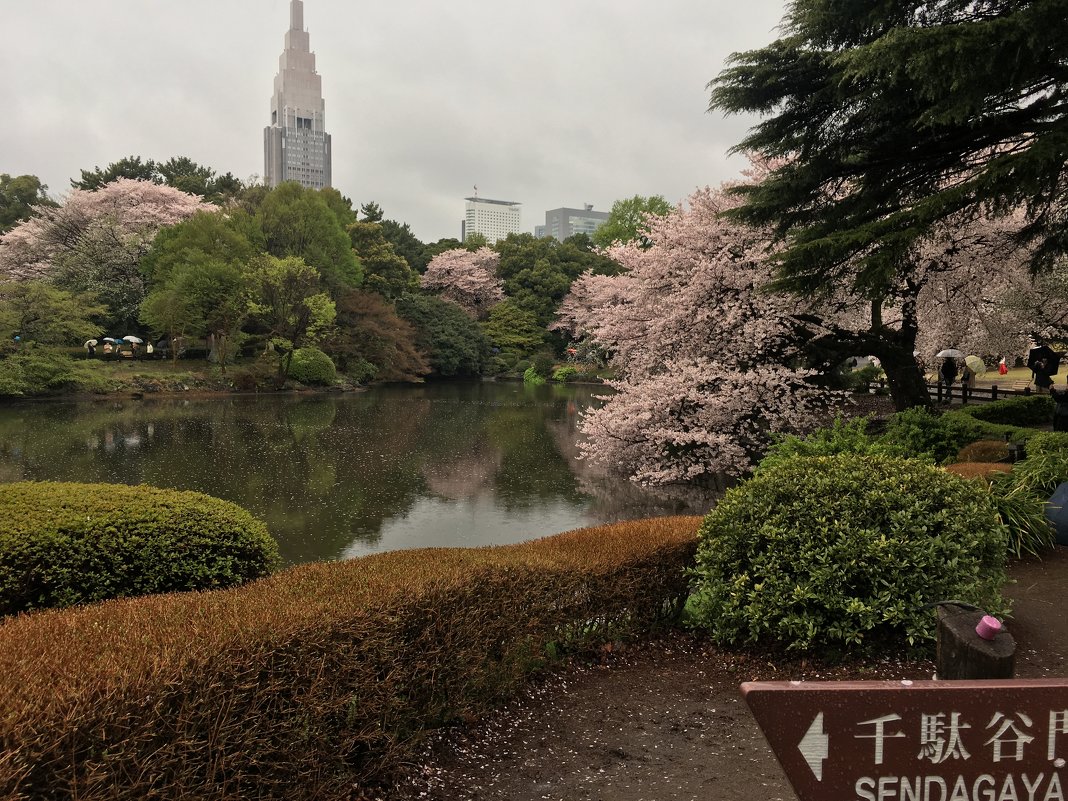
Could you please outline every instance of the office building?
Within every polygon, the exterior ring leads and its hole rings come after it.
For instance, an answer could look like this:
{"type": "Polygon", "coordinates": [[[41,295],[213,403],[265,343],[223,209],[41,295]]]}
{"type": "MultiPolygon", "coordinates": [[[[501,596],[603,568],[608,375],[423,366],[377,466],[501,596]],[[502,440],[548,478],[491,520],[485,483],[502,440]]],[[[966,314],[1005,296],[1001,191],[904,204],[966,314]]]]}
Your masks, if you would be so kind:
{"type": "Polygon", "coordinates": [[[563,241],[572,236],[581,233],[590,235],[608,220],[609,213],[593,211],[593,206],[585,203],[583,209],[562,208],[546,211],[545,216],[545,225],[540,228],[543,236],[551,236],[559,241],[563,241]]]}
{"type": "Polygon", "coordinates": [[[285,47],[279,61],[279,70],[274,80],[274,91],[271,101],[271,124],[264,129],[265,181],[271,188],[284,181],[295,181],[306,187],[319,189],[331,186],[331,138],[325,128],[325,102],[323,98],[321,77],[316,71],[315,54],[311,52],[309,34],[303,29],[303,0],[290,0],[290,28],[285,37],[285,47]]]}
{"type": "Polygon", "coordinates": [[[465,198],[466,212],[462,227],[463,242],[473,234],[482,234],[491,245],[513,233],[521,233],[521,203],[511,201],[495,200],[476,197],[465,198]]]}

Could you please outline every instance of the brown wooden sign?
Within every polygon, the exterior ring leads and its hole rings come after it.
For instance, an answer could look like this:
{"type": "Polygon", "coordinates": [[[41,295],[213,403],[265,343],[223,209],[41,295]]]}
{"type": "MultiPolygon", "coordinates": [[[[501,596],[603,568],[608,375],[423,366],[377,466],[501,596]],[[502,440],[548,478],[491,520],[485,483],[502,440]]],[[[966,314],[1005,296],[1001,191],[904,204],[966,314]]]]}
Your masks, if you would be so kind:
{"type": "Polygon", "coordinates": [[[752,682],[740,686],[745,699],[801,801],[1068,801],[1068,679],[1049,680],[810,682],[752,682]]]}

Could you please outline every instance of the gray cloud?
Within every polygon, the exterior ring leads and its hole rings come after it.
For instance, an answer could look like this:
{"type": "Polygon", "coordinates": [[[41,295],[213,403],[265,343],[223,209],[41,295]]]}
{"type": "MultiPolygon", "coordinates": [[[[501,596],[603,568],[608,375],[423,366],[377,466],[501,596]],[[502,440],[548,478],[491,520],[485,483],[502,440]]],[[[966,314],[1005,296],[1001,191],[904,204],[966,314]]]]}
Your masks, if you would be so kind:
{"type": "MultiPolygon", "coordinates": [[[[703,0],[589,0],[581,5],[550,0],[535,5],[504,0],[413,0],[368,4],[341,0],[305,0],[305,21],[323,80],[328,128],[334,140],[334,185],[355,202],[378,201],[390,217],[410,223],[417,236],[428,241],[458,234],[464,198],[476,183],[482,196],[523,202],[524,229],[542,222],[545,209],[589,203],[606,210],[618,197],[659,193],[676,202],[700,186],[732,178],[742,165],[725,154],[754,120],[708,115],[706,83],[722,70],[729,53],[759,47],[775,38],[783,0],[755,0],[744,5],[703,0]]],[[[0,51],[11,123],[0,127],[0,172],[37,174],[59,196],[82,170],[132,154],[160,160],[181,154],[243,178],[262,173],[262,128],[267,122],[271,87],[288,22],[288,0],[42,0],[4,7],[5,45],[0,51]]]]}

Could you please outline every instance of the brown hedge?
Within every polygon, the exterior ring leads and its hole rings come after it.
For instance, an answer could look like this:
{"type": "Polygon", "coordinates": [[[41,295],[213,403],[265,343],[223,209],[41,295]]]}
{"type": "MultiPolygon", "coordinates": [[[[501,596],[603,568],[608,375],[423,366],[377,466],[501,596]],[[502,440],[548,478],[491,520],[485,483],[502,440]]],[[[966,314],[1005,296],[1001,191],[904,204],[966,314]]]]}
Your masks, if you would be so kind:
{"type": "Polygon", "coordinates": [[[943,469],[966,478],[983,478],[989,480],[994,473],[1008,473],[1012,471],[1012,464],[995,462],[977,461],[975,462],[961,462],[949,465],[943,469]]]}
{"type": "Polygon", "coordinates": [[[355,782],[385,776],[425,728],[462,716],[479,715],[509,695],[544,660],[548,644],[579,649],[616,637],[642,634],[679,610],[687,591],[686,569],[692,563],[700,517],[636,521],[571,532],[519,545],[477,549],[433,549],[387,553],[352,561],[305,565],[233,590],[147,597],[16,617],[0,625],[0,797],[7,799],[196,799],[345,797],[355,782]]]}

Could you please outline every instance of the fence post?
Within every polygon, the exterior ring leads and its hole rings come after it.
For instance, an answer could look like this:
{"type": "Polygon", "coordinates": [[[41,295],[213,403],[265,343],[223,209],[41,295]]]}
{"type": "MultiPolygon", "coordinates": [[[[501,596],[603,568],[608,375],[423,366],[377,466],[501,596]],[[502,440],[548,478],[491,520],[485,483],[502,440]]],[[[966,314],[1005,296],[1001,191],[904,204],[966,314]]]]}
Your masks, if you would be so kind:
{"type": "Polygon", "coordinates": [[[962,405],[967,405],[970,391],[970,389],[967,383],[962,381],[961,386],[962,405]]]}
{"type": "Polygon", "coordinates": [[[991,385],[991,398],[992,402],[996,402],[998,399],[998,388],[996,384],[991,385]]]}

